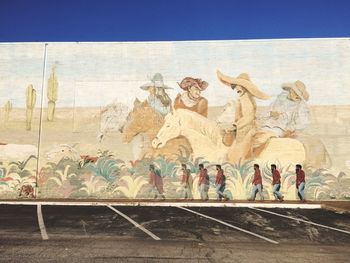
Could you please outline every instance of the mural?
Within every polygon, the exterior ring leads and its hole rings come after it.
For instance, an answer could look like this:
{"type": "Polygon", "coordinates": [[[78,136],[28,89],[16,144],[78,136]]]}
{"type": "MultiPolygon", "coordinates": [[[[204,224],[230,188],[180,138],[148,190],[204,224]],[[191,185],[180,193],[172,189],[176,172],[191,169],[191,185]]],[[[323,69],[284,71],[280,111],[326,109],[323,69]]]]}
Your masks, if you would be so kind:
{"type": "Polygon", "coordinates": [[[350,43],[348,39],[301,39],[289,40],[109,43],[28,43],[0,44],[0,199],[33,198],[92,199],[141,199],[164,200],[188,199],[247,200],[255,188],[261,193],[260,198],[267,200],[298,200],[295,164],[301,164],[305,173],[305,199],[310,200],[350,200],[350,92],[347,88],[350,84],[350,43]],[[253,164],[259,164],[263,188],[256,188],[257,175],[253,164]],[[280,196],[276,191],[275,180],[280,182],[280,196]],[[275,163],[277,171],[269,169],[275,163]]]}

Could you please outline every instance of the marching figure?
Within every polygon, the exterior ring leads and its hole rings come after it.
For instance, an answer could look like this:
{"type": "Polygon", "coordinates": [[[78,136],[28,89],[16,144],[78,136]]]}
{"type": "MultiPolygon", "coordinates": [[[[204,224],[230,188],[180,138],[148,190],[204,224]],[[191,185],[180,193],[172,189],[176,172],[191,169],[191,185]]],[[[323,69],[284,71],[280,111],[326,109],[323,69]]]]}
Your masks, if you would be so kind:
{"type": "Polygon", "coordinates": [[[306,202],[305,197],[304,191],[305,187],[305,174],[303,170],[302,171],[302,166],[299,164],[297,164],[296,167],[296,186],[298,193],[298,197],[299,197],[301,202],[306,202]]]}
{"type": "Polygon", "coordinates": [[[259,192],[260,198],[262,200],[264,200],[262,189],[263,189],[261,173],[258,164],[254,164],[254,171],[255,169],[254,175],[253,182],[252,180],[253,187],[251,195],[251,199],[250,197],[249,201],[254,201],[256,196],[257,192],[259,192]]]}
{"type": "Polygon", "coordinates": [[[275,200],[280,200],[281,203],[283,201],[283,197],[279,191],[280,191],[281,183],[280,178],[281,180],[281,177],[279,171],[277,169],[275,164],[271,164],[271,169],[273,181],[272,179],[273,191],[273,193],[275,197],[275,200]]]}
{"type": "Polygon", "coordinates": [[[154,195],[155,200],[158,196],[158,193],[164,199],[165,199],[163,187],[163,182],[160,171],[157,169],[155,169],[155,167],[152,163],[149,167],[149,172],[150,170],[149,177],[149,185],[150,183],[152,187],[152,191],[151,191],[154,195]]]}
{"type": "Polygon", "coordinates": [[[215,187],[216,185],[217,200],[219,200],[221,201],[223,197],[225,200],[229,200],[228,199],[224,193],[225,189],[225,184],[226,178],[223,171],[221,167],[221,165],[216,165],[217,174],[216,176],[215,187]]]}
{"type": "Polygon", "coordinates": [[[209,185],[209,176],[207,172],[207,169],[204,168],[203,164],[199,164],[199,177],[198,184],[200,192],[201,200],[207,200],[209,199],[208,195],[209,185]]]}
{"type": "Polygon", "coordinates": [[[184,199],[193,199],[192,192],[192,178],[190,169],[187,169],[187,168],[186,164],[182,164],[182,174],[181,183],[183,190],[184,195],[184,199]]]}
{"type": "Polygon", "coordinates": [[[186,77],[178,84],[185,92],[178,94],[174,102],[174,109],[187,109],[196,112],[204,117],[208,117],[208,103],[207,99],[201,96],[201,92],[205,90],[208,86],[207,82],[200,79],[190,78],[192,77],[186,77]]]}

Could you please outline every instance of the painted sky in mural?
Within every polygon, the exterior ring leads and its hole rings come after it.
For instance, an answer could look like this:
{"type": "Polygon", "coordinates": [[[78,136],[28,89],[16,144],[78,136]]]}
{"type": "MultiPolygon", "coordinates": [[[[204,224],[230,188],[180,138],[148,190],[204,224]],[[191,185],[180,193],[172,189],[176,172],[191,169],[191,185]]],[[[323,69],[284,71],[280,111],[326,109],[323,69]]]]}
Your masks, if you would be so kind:
{"type": "MultiPolygon", "coordinates": [[[[60,94],[84,93],[84,99],[73,102],[69,96],[62,96],[58,103],[58,107],[82,106],[87,107],[104,105],[112,101],[111,97],[102,95],[107,93],[131,105],[133,94],[138,93],[138,87],[148,80],[157,72],[161,72],[167,85],[174,87],[169,91],[171,98],[175,97],[179,90],[177,83],[185,76],[194,76],[206,80],[209,84],[209,88],[204,91],[203,95],[210,98],[208,106],[222,106],[227,97],[232,96],[230,90],[222,88],[214,73],[218,69],[236,76],[242,72],[249,72],[253,81],[267,93],[272,96],[278,95],[282,83],[299,79],[303,80],[311,94],[310,104],[325,105],[336,105],[347,104],[350,96],[350,90],[344,87],[350,86],[350,75],[345,73],[350,71],[350,43],[348,39],[334,39],[330,40],[304,39],[305,40],[213,41],[179,42],[119,43],[81,43],[77,44],[67,43],[53,43],[48,45],[47,54],[47,66],[57,63],[57,73],[60,77],[60,94]],[[119,91],[123,91],[123,96],[118,98],[119,91]]],[[[4,103],[9,99],[13,100],[13,106],[20,107],[23,103],[23,97],[16,93],[16,87],[25,86],[28,79],[36,87],[41,87],[44,50],[44,44],[37,44],[33,46],[28,44],[12,46],[8,44],[0,44],[0,52],[3,63],[0,67],[1,78],[0,89],[0,103],[4,103]]],[[[269,101],[258,101],[262,105],[267,105],[269,101]]],[[[147,95],[140,93],[141,99],[147,95]]]]}

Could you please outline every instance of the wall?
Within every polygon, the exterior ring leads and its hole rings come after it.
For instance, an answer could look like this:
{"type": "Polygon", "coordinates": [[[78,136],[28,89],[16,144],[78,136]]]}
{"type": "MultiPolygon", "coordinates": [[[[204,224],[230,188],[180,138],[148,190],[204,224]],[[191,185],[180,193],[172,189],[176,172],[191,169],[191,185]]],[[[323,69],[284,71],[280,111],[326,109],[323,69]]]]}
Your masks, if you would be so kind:
{"type": "Polygon", "coordinates": [[[276,163],[282,175],[281,193],[289,200],[296,200],[294,164],[301,163],[306,174],[306,199],[311,200],[348,200],[350,196],[350,88],[350,39],[297,39],[291,40],[165,42],[93,43],[0,43],[0,199],[34,198],[147,199],[159,198],[176,199],[184,198],[185,192],[181,184],[181,163],[185,163],[192,173],[190,187],[193,198],[198,199],[198,164],[202,162],[210,174],[209,198],[215,198],[215,164],[221,164],[226,174],[226,194],[231,199],[247,199],[250,194],[254,162],[259,164],[263,174],[264,194],[266,199],[274,199],[272,192],[270,164],[276,163]],[[196,92],[191,90],[189,98],[187,90],[179,87],[185,77],[192,77],[192,89],[200,91],[200,99],[192,99],[196,92]],[[162,177],[156,177],[155,189],[150,182],[149,164],[154,164],[162,177]],[[233,89],[222,81],[229,80],[245,89],[238,95],[239,86],[233,89]],[[159,87],[154,89],[160,99],[153,99],[151,85],[159,87]],[[183,103],[193,108],[189,110],[179,110],[183,103]],[[217,69],[225,75],[221,81],[217,74],[217,69]],[[175,102],[179,93],[183,101],[175,102]],[[293,101],[292,89],[298,95],[293,101]],[[166,105],[170,97],[171,106],[166,105]]]}

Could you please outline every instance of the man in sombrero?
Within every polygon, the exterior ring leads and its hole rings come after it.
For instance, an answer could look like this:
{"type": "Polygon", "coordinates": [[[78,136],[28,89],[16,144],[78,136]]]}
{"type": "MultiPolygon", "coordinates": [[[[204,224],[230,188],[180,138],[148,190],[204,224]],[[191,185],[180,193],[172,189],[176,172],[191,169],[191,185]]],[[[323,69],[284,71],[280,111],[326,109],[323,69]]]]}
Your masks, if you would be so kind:
{"type": "Polygon", "coordinates": [[[155,111],[159,113],[163,116],[167,115],[170,112],[171,108],[171,100],[169,96],[166,92],[165,90],[168,89],[172,89],[172,88],[165,85],[163,81],[163,77],[160,73],[156,73],[151,80],[151,82],[145,84],[140,87],[141,89],[146,90],[149,92],[149,96],[148,96],[147,100],[149,104],[155,111]]]}
{"type": "Polygon", "coordinates": [[[255,135],[257,130],[256,119],[256,104],[255,99],[268,100],[270,97],[260,90],[251,80],[247,73],[243,73],[236,77],[231,77],[223,74],[219,71],[217,71],[217,77],[221,82],[236,91],[239,97],[236,103],[235,115],[233,125],[235,126],[236,134],[235,139],[228,153],[228,157],[229,161],[237,163],[247,158],[247,156],[252,154],[253,146],[253,138],[255,135]]]}
{"type": "Polygon", "coordinates": [[[266,131],[270,131],[276,134],[277,137],[294,137],[301,133],[307,126],[310,121],[310,112],[307,103],[309,95],[303,82],[297,80],[296,82],[283,84],[282,87],[283,91],[279,94],[277,98],[270,106],[269,114],[266,121],[262,126],[262,129],[266,131]]]}
{"type": "Polygon", "coordinates": [[[201,96],[201,92],[205,90],[208,86],[207,82],[197,78],[187,77],[177,84],[186,92],[178,94],[174,102],[174,109],[185,109],[193,111],[205,117],[209,116],[208,115],[208,103],[207,99],[201,96]]]}

